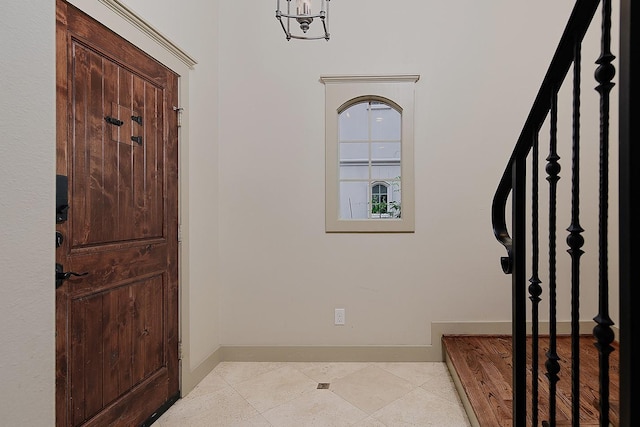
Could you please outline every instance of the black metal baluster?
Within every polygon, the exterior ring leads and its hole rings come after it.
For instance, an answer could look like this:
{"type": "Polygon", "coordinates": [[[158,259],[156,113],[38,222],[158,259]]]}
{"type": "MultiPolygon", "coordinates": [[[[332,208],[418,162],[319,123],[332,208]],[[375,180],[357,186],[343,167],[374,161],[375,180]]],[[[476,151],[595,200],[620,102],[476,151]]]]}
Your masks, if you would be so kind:
{"type": "Polygon", "coordinates": [[[513,427],[526,427],[527,381],[527,332],[526,317],[527,313],[526,258],[526,157],[516,158],[512,164],[513,174],[512,210],[513,244],[512,298],[512,309],[513,377],[513,427]]]}
{"type": "Polygon", "coordinates": [[[609,427],[609,356],[613,349],[611,344],[615,338],[611,327],[613,323],[609,316],[608,290],[608,187],[609,125],[610,91],[614,85],[611,81],[615,75],[615,68],[611,63],[615,57],[610,51],[611,39],[611,0],[602,0],[602,33],[601,54],[596,62],[598,66],[595,72],[595,77],[599,84],[596,88],[600,95],[600,161],[599,218],[599,310],[598,314],[594,319],[597,324],[594,328],[595,344],[599,351],[600,424],[601,427],[609,427]]]}
{"type": "Polygon", "coordinates": [[[552,93],[550,117],[550,153],[547,159],[546,171],[550,189],[549,202],[549,295],[550,325],[549,348],[545,365],[547,370],[546,375],[549,381],[549,419],[545,426],[556,427],[556,385],[559,379],[558,374],[560,370],[559,358],[557,354],[556,295],[556,222],[557,200],[557,185],[561,168],[558,162],[560,158],[557,152],[557,89],[553,89],[552,93]]]}
{"type": "Polygon", "coordinates": [[[636,380],[638,375],[640,352],[640,317],[637,312],[640,302],[640,289],[637,285],[638,281],[638,263],[640,259],[637,242],[640,241],[640,229],[638,221],[640,213],[636,200],[640,190],[640,152],[637,148],[637,144],[640,139],[640,123],[638,119],[640,85],[631,83],[638,75],[637,61],[640,43],[640,10],[637,0],[622,0],[618,3],[620,20],[620,41],[619,46],[618,87],[620,113],[619,118],[619,154],[617,158],[619,162],[619,261],[620,265],[619,284],[619,358],[620,362],[619,381],[619,427],[640,426],[640,406],[637,401],[640,394],[640,382],[636,380]]]}
{"type": "Polygon", "coordinates": [[[539,422],[538,420],[539,412],[538,403],[539,389],[538,385],[539,377],[539,303],[541,300],[540,296],[542,292],[539,276],[539,233],[538,212],[539,208],[538,199],[538,177],[539,157],[538,134],[536,133],[533,139],[532,168],[532,275],[529,281],[529,298],[532,303],[532,408],[532,426],[537,427],[539,422]]]}
{"type": "Polygon", "coordinates": [[[575,46],[574,60],[573,105],[572,177],[571,224],[566,230],[570,233],[567,237],[568,251],[571,257],[571,372],[572,386],[571,390],[572,404],[572,426],[579,427],[580,423],[580,333],[579,312],[580,306],[579,302],[580,292],[580,259],[584,251],[581,249],[585,241],[581,233],[585,231],[579,224],[580,180],[580,104],[581,43],[577,42],[575,46]]]}

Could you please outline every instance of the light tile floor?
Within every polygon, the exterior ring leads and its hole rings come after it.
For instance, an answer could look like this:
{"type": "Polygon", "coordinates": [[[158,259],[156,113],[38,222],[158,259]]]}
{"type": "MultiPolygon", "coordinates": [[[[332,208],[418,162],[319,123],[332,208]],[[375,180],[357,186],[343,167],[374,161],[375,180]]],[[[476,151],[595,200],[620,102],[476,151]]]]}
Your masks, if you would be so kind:
{"type": "Polygon", "coordinates": [[[310,363],[222,362],[192,392],[178,401],[154,423],[153,427],[212,427],[216,426],[329,427],[337,426],[374,427],[430,426],[443,427],[466,427],[470,425],[445,363],[310,363]],[[318,383],[330,383],[329,389],[317,389],[318,383]]]}

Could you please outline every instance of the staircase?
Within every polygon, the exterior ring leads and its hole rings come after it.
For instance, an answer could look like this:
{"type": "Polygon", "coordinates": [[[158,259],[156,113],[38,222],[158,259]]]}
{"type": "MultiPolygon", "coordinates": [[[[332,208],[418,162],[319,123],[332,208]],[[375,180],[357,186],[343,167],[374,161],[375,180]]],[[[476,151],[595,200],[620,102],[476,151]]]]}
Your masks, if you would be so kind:
{"type": "Polygon", "coordinates": [[[500,261],[503,272],[511,278],[512,310],[512,333],[508,336],[443,336],[443,351],[473,424],[480,427],[569,426],[640,427],[640,407],[632,398],[640,395],[639,385],[632,381],[638,369],[632,361],[640,359],[640,316],[634,315],[634,307],[640,307],[639,279],[634,267],[640,264],[640,252],[636,249],[640,234],[640,210],[633,202],[640,193],[640,139],[636,101],[638,89],[631,84],[633,55],[640,45],[638,34],[640,4],[627,0],[577,0],[537,95],[494,195],[491,217],[495,238],[507,251],[500,261]],[[583,41],[588,31],[599,31],[600,53],[583,61],[583,41]],[[612,214],[609,204],[610,162],[617,162],[618,179],[617,209],[612,214]],[[581,114],[588,99],[583,93],[595,89],[598,95],[594,107],[600,117],[590,119],[581,114]],[[619,101],[618,136],[612,140],[610,135],[612,101],[619,101]],[[595,167],[582,159],[582,150],[594,148],[595,167]],[[580,224],[586,215],[594,215],[596,226],[586,230],[580,224]],[[584,334],[585,319],[593,318],[592,333],[584,334]],[[618,8],[620,21],[612,24],[612,7],[618,8]],[[610,261],[620,274],[614,281],[610,276],[610,261]],[[619,31],[619,45],[612,43],[612,31],[619,31]],[[612,255],[610,240],[618,244],[619,252],[612,255]],[[618,149],[618,158],[610,156],[612,146],[618,149]],[[612,218],[618,220],[616,228],[608,226],[612,218]],[[593,258],[583,259],[586,247],[593,258]],[[611,92],[617,84],[617,99],[611,92]],[[568,331],[559,333],[568,322],[568,331]],[[586,181],[582,176],[597,177],[586,181]],[[587,81],[587,74],[596,79],[587,81]]]}

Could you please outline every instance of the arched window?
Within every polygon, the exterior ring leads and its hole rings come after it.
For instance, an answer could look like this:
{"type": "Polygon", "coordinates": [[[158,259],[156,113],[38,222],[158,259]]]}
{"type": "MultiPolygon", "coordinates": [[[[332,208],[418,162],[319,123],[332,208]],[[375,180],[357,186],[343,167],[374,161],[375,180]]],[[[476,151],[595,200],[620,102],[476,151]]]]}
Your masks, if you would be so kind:
{"type": "Polygon", "coordinates": [[[374,184],[372,188],[371,205],[371,213],[372,217],[376,217],[380,218],[384,217],[388,217],[388,206],[387,189],[387,185],[383,184],[374,184]]]}
{"type": "Polygon", "coordinates": [[[414,84],[419,76],[404,76],[322,77],[326,87],[326,110],[327,118],[326,141],[326,231],[331,232],[414,232],[413,193],[413,128],[414,84]]]}
{"type": "Polygon", "coordinates": [[[402,114],[399,108],[390,101],[382,98],[367,97],[353,100],[345,106],[339,114],[339,219],[382,219],[397,218],[401,201],[402,147],[401,128],[402,114]],[[398,209],[391,212],[388,208],[388,202],[393,202],[398,209]],[[391,192],[390,188],[397,190],[391,192]]]}

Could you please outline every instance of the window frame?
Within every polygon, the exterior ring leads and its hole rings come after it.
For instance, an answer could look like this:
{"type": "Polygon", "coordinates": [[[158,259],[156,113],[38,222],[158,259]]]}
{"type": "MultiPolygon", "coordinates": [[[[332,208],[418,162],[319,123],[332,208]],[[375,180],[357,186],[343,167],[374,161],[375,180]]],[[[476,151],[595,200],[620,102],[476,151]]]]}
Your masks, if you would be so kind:
{"type": "Polygon", "coordinates": [[[395,75],[359,76],[321,76],[320,80],[325,86],[325,232],[347,233],[352,232],[389,232],[410,233],[415,231],[414,172],[414,122],[415,84],[419,79],[420,75],[395,75]],[[401,115],[401,174],[402,196],[402,214],[400,218],[339,219],[339,114],[350,105],[354,105],[356,101],[365,99],[378,100],[398,108],[401,115]]]}

